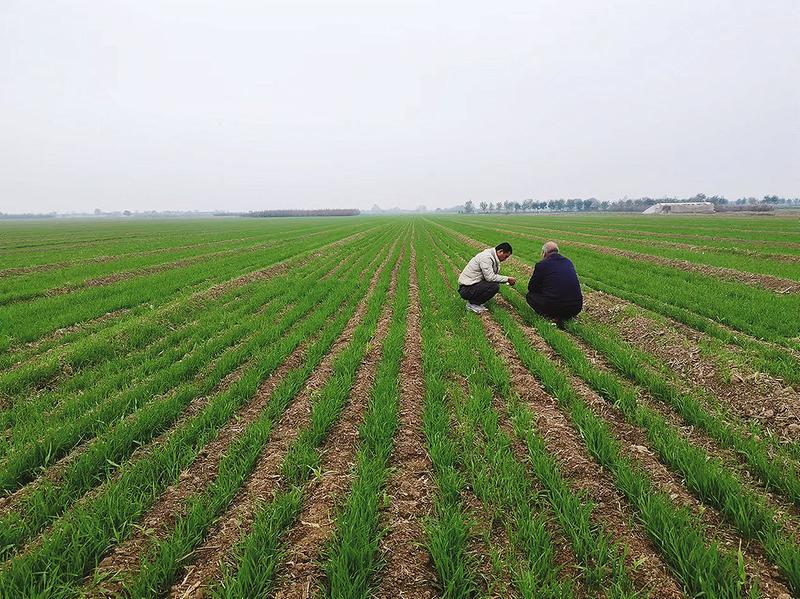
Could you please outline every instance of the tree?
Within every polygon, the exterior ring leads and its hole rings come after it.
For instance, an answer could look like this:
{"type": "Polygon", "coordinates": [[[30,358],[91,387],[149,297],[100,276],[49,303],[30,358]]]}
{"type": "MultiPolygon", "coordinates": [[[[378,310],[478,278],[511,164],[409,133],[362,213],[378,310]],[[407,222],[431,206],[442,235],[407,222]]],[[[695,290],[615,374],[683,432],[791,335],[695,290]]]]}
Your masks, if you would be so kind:
{"type": "Polygon", "coordinates": [[[474,205],[471,199],[464,203],[464,212],[470,214],[474,212],[474,205]]]}
{"type": "Polygon", "coordinates": [[[488,205],[486,201],[483,201],[479,203],[480,209],[483,213],[486,213],[488,208],[488,205]]]}
{"type": "Polygon", "coordinates": [[[495,211],[494,210],[494,203],[492,202],[490,202],[488,206],[488,208],[489,212],[495,211]]]}

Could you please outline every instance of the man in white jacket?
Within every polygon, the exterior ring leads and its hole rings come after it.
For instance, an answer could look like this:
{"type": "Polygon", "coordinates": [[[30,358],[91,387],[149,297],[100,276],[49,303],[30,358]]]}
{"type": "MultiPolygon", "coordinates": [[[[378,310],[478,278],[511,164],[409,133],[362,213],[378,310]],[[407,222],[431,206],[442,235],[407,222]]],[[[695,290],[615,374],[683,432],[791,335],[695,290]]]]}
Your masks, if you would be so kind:
{"type": "Polygon", "coordinates": [[[515,278],[499,275],[500,263],[512,256],[512,248],[510,244],[504,242],[493,248],[488,248],[472,258],[460,274],[458,279],[460,296],[467,302],[466,308],[478,314],[487,310],[483,305],[498,293],[500,283],[507,283],[513,286],[516,282],[515,278]]]}

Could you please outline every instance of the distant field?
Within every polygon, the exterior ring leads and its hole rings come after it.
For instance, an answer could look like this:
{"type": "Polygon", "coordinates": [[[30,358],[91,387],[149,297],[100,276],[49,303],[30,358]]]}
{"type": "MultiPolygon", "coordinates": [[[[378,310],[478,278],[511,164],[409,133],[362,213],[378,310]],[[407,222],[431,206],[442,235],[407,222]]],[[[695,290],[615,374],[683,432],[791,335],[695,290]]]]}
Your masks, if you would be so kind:
{"type": "Polygon", "coordinates": [[[800,597],[800,220],[794,216],[465,216],[398,217],[0,222],[0,597],[477,597],[800,597]],[[552,239],[573,260],[584,285],[585,310],[562,331],[530,311],[523,296],[542,243],[552,239]],[[505,240],[515,247],[502,272],[519,277],[517,287],[505,287],[482,317],[467,311],[455,290],[457,273],[476,251],[505,240]]]}

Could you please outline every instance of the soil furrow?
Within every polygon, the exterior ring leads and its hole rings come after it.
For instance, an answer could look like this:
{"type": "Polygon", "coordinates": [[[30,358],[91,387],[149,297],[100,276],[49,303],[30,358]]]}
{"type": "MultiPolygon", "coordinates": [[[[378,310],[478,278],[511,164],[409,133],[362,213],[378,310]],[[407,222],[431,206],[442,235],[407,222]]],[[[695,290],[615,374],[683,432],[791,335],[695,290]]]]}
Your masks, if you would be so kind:
{"type": "Polygon", "coordinates": [[[382,598],[427,598],[435,596],[436,574],[429,554],[425,549],[425,538],[421,522],[429,514],[434,491],[432,465],[425,449],[426,445],[422,421],[423,416],[424,386],[422,368],[419,292],[416,270],[416,253],[412,244],[411,253],[408,317],[408,326],[400,372],[400,386],[399,425],[390,464],[392,471],[386,486],[389,504],[382,516],[382,525],[387,530],[380,543],[380,552],[385,562],[376,596],[382,598]]]}
{"type": "MultiPolygon", "coordinates": [[[[559,571],[561,580],[568,578],[574,583],[574,589],[578,596],[582,596],[583,587],[576,555],[564,532],[556,523],[552,510],[546,509],[546,528],[552,542],[554,550],[554,562],[559,571]]],[[[497,396],[493,396],[493,405],[498,415],[498,423],[512,443],[517,443],[516,448],[521,447],[510,427],[504,405],[497,396]]],[[[448,265],[455,275],[459,272],[450,257],[443,253],[435,262],[440,275],[445,283],[449,281],[443,260],[446,260],[448,265]]],[[[537,479],[530,478],[531,488],[539,492],[544,492],[537,479]]],[[[461,378],[459,383],[465,395],[469,395],[469,390],[465,379],[461,378]]],[[[515,453],[515,457],[520,460],[524,453],[524,447],[521,453],[515,453]]],[[[504,547],[511,551],[508,540],[504,539],[504,547]]],[[[484,524],[483,529],[488,529],[499,524],[495,521],[490,527],[484,524]]],[[[468,502],[472,494],[471,490],[467,495],[468,502]]],[[[454,422],[454,427],[460,426],[458,422],[454,422]]],[[[505,574],[510,577],[510,572],[505,574]]]]}
{"type": "Polygon", "coordinates": [[[310,482],[304,494],[303,506],[295,522],[286,534],[286,555],[276,577],[275,598],[293,598],[305,596],[308,589],[322,590],[324,574],[321,569],[320,559],[323,547],[333,534],[337,507],[346,496],[351,485],[359,439],[359,427],[363,421],[370,397],[376,371],[382,356],[383,343],[388,331],[392,315],[392,304],[396,289],[399,266],[403,259],[401,253],[394,267],[385,305],[380,315],[373,339],[359,368],[347,403],[327,437],[322,449],[320,468],[321,475],[310,482]]]}
{"type": "MultiPolygon", "coordinates": [[[[796,506],[783,496],[765,489],[762,482],[749,472],[742,457],[733,450],[722,447],[700,429],[688,424],[674,411],[667,405],[653,397],[650,393],[634,384],[638,393],[638,400],[641,405],[657,413],[678,431],[683,438],[693,445],[700,448],[713,458],[717,458],[739,477],[744,487],[765,498],[768,506],[776,510],[780,516],[788,515],[793,517],[785,521],[786,530],[795,536],[795,540],[800,539],[800,524],[797,519],[800,512],[796,506]]],[[[594,366],[606,372],[617,374],[614,368],[605,357],[578,337],[571,337],[594,366]]]]}
{"type": "MultiPolygon", "coordinates": [[[[536,423],[538,433],[545,441],[549,453],[558,459],[563,477],[579,492],[586,492],[595,505],[592,518],[607,531],[618,544],[628,547],[627,564],[637,588],[644,589],[658,597],[682,597],[681,585],[673,578],[670,570],[641,526],[634,522],[634,510],[625,497],[617,491],[612,478],[589,454],[576,431],[572,428],[570,420],[563,414],[554,398],[549,395],[522,363],[511,344],[495,321],[487,315],[480,318],[488,339],[509,370],[513,386],[523,403],[538,416],[536,423]]],[[[516,456],[524,462],[528,451],[512,432],[508,414],[501,402],[497,402],[501,425],[514,442],[512,446],[516,456]]],[[[499,296],[495,300],[513,313],[513,308],[499,296]]],[[[577,390],[584,396],[593,393],[583,384],[577,390]]],[[[554,357],[551,351],[545,351],[546,355],[554,357]]],[[[542,350],[543,340],[536,348],[542,350]]]]}
{"type": "MultiPolygon", "coordinates": [[[[58,460],[43,470],[39,476],[28,484],[3,497],[0,497],[0,515],[9,510],[13,509],[25,496],[34,491],[37,486],[46,481],[57,483],[66,469],[91,447],[92,440],[84,438],[58,460]]],[[[196,398],[188,404],[174,424],[163,431],[145,445],[136,449],[129,460],[138,459],[157,446],[173,431],[181,426],[189,419],[195,416],[206,406],[213,396],[223,392],[235,382],[256,358],[251,358],[224,376],[221,380],[208,395],[196,398]]],[[[125,416],[123,423],[117,423],[114,428],[123,426],[138,417],[138,410],[125,416]]],[[[256,333],[252,333],[228,348],[228,351],[234,350],[249,340],[256,333]]],[[[204,372],[208,372],[214,369],[219,359],[218,355],[204,368],[204,372]]],[[[290,307],[286,306],[274,316],[277,319],[281,318],[290,307]]],[[[165,397],[172,393],[174,388],[159,396],[154,398],[165,397]]],[[[195,376],[195,380],[202,376],[202,372],[195,376]]],[[[270,303],[258,310],[259,314],[270,303]]],[[[92,408],[102,407],[102,402],[92,408]]]]}
{"type": "MultiPolygon", "coordinates": [[[[275,388],[280,384],[290,370],[301,365],[305,358],[305,344],[293,352],[262,384],[254,397],[230,422],[220,429],[216,437],[202,449],[189,468],[182,472],[177,481],[164,492],[141,519],[134,534],[112,550],[111,554],[102,560],[96,569],[99,577],[133,571],[137,568],[145,551],[153,539],[163,538],[174,526],[177,519],[183,512],[188,498],[203,491],[215,478],[221,461],[230,445],[242,434],[250,422],[254,421],[267,405],[275,388]]],[[[107,583],[102,591],[120,592],[123,587],[107,583]]]]}

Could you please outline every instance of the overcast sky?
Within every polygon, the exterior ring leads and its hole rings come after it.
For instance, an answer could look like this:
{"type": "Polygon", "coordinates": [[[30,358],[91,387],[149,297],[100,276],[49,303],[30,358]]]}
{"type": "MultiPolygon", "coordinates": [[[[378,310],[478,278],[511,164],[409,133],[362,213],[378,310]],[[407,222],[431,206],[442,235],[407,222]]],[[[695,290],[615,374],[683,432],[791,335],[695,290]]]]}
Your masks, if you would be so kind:
{"type": "Polygon", "coordinates": [[[508,2],[364,0],[217,1],[135,0],[60,1],[2,0],[0,7],[0,212],[102,209],[252,209],[282,207],[450,206],[468,200],[484,201],[588,197],[601,198],[705,194],[800,196],[800,2],[796,0],[527,0],[508,2]]]}

